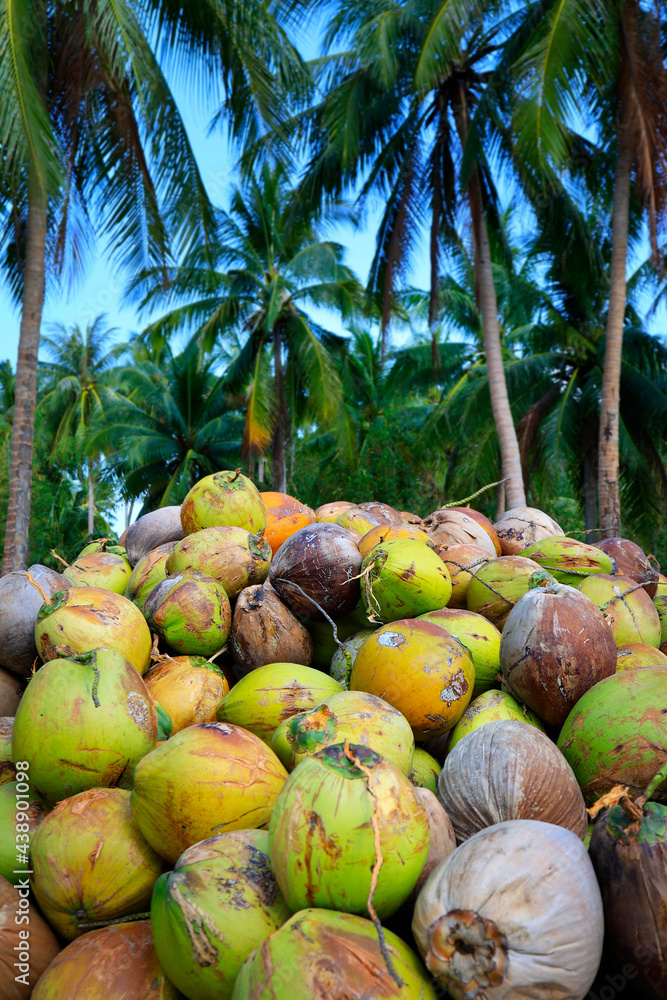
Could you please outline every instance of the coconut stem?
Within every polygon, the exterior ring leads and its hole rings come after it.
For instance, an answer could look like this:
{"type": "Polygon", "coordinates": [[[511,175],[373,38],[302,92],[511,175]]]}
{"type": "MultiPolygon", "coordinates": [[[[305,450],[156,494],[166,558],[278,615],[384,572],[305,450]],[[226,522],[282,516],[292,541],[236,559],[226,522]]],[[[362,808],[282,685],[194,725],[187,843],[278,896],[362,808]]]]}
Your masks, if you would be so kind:
{"type": "Polygon", "coordinates": [[[90,665],[94,673],[94,679],[91,692],[94,705],[97,708],[101,706],[98,698],[98,689],[100,678],[99,671],[96,662],[90,665]]]}
{"type": "Polygon", "coordinates": [[[643,804],[652,797],[659,787],[667,778],[667,760],[656,773],[649,783],[643,796],[642,796],[637,800],[637,804],[643,804]]]}
{"type": "Polygon", "coordinates": [[[493,483],[486,485],[468,497],[444,505],[439,508],[441,510],[445,510],[454,507],[458,507],[466,505],[473,499],[481,494],[506,482],[508,482],[510,477],[505,477],[505,478],[493,483]]]}
{"type": "MultiPolygon", "coordinates": [[[[600,610],[604,613],[607,609],[607,608],[618,600],[621,600],[631,593],[639,589],[643,588],[644,584],[638,583],[619,594],[612,597],[602,605],[600,610]]],[[[574,571],[568,570],[569,573],[574,571]]]]}
{"type": "Polygon", "coordinates": [[[333,637],[336,644],[344,650],[343,644],[338,637],[337,627],[335,622],[313,598],[306,594],[300,586],[292,581],[284,578],[277,578],[276,582],[286,584],[295,588],[309,601],[317,608],[331,626],[333,631],[333,637]]]}
{"type": "Polygon", "coordinates": [[[344,753],[366,777],[368,791],[374,802],[374,808],[371,819],[374,835],[374,843],[376,859],[372,872],[367,907],[369,914],[378,934],[380,949],[390,974],[400,989],[405,985],[396,971],[389,955],[381,923],[373,905],[373,900],[377,885],[378,879],[383,863],[383,854],[381,846],[380,831],[378,820],[378,804],[377,797],[371,786],[372,773],[351,750],[348,737],[344,744],[344,753]]]}
{"type": "Polygon", "coordinates": [[[102,928],[127,922],[133,922],[150,919],[151,915],[149,910],[149,912],[138,913],[101,921],[77,921],[78,928],[81,930],[90,930],[102,928]]]}
{"type": "Polygon", "coordinates": [[[62,557],[56,552],[53,547],[50,552],[54,558],[58,560],[66,568],[68,568],[70,564],[62,557]]]}
{"type": "Polygon", "coordinates": [[[34,588],[38,590],[45,604],[51,605],[53,602],[49,596],[32,576],[29,570],[26,575],[28,581],[34,588]]]}

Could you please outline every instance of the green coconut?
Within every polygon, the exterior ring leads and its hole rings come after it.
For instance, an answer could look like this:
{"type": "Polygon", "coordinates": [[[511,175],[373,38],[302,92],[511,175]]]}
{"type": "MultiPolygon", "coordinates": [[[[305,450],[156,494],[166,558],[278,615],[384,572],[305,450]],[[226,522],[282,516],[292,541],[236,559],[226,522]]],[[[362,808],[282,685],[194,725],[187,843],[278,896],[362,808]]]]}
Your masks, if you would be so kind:
{"type": "Polygon", "coordinates": [[[287,663],[275,663],[256,668],[238,681],[222,701],[217,713],[218,720],[240,726],[253,733],[269,745],[277,727],[292,716],[316,707],[326,698],[343,690],[342,685],[321,671],[299,664],[287,663]]]}
{"type": "Polygon", "coordinates": [[[148,552],[138,560],[127,583],[124,595],[129,599],[143,612],[145,600],[156,585],[164,580],[167,576],[166,563],[175,546],[176,542],[168,542],[148,552]]]}
{"type": "Polygon", "coordinates": [[[219,526],[237,526],[252,532],[259,532],[267,526],[267,509],[260,493],[250,479],[238,472],[222,471],[199,480],[187,495],[181,507],[181,524],[186,535],[204,528],[219,526]]]}
{"type": "Polygon", "coordinates": [[[232,620],[229,600],[222,584],[212,578],[193,570],[188,570],[173,577],[169,577],[160,583],[151,591],[144,604],[144,613],[149,626],[173,649],[180,653],[208,657],[222,650],[230,633],[232,620]]]}
{"type": "Polygon", "coordinates": [[[448,748],[448,753],[465,736],[489,722],[513,719],[529,724],[544,732],[544,727],[539,717],[507,692],[500,690],[489,690],[474,698],[468,706],[462,717],[451,732],[448,748]]]}
{"type": "Polygon", "coordinates": [[[273,870],[289,907],[295,912],[313,906],[361,914],[367,913],[369,900],[381,920],[393,914],[409,896],[427,859],[430,839],[428,815],[417,796],[415,788],[399,768],[366,746],[346,743],[329,746],[305,760],[292,772],[277,800],[269,824],[270,853],[273,870]]]}
{"type": "Polygon", "coordinates": [[[107,550],[87,553],[81,555],[63,571],[63,576],[72,587],[93,587],[105,589],[123,595],[132,572],[132,568],[126,557],[107,550]]]}
{"type": "Polygon", "coordinates": [[[338,646],[331,659],[330,672],[331,676],[342,685],[345,689],[349,688],[350,675],[357,655],[366,638],[374,633],[375,629],[362,629],[361,631],[353,633],[338,646]]]}
{"type": "Polygon", "coordinates": [[[632,670],[649,666],[667,665],[667,655],[654,646],[642,643],[629,643],[618,647],[616,671],[632,670]]]}
{"type": "Polygon", "coordinates": [[[430,546],[417,540],[398,538],[378,544],[362,562],[362,594],[367,612],[370,618],[386,623],[405,618],[413,618],[426,612],[445,607],[451,596],[451,580],[449,572],[443,561],[430,546]]]}
{"type": "Polygon", "coordinates": [[[552,536],[533,543],[522,551],[522,556],[533,560],[549,571],[558,582],[577,587],[589,574],[611,574],[613,570],[613,562],[610,556],[595,546],[563,536],[552,536]]]}
{"type": "Polygon", "coordinates": [[[657,585],[656,593],[653,598],[653,602],[658,612],[661,628],[660,645],[662,646],[667,640],[667,577],[660,573],[657,585]]]}
{"type": "Polygon", "coordinates": [[[467,598],[468,610],[481,614],[501,630],[512,608],[531,587],[531,578],[535,579],[534,574],[545,574],[537,562],[522,556],[510,555],[493,560],[478,568],[468,587],[467,598]]]}
{"type": "Polygon", "coordinates": [[[268,833],[259,829],[226,833],[193,845],[180,856],[173,871],[160,877],[155,885],[151,906],[151,919],[155,948],[162,967],[171,981],[190,1000],[229,1000],[240,968],[249,954],[290,917],[291,913],[278,887],[270,865],[268,833]]]}
{"type": "Polygon", "coordinates": [[[56,592],[49,602],[44,603],[38,613],[35,625],[35,642],[41,659],[46,662],[59,657],[74,657],[88,652],[92,649],[103,648],[118,651],[141,675],[149,668],[152,645],[151,633],[141,612],[133,603],[123,596],[101,588],[82,587],[56,592]]]}
{"type": "Polygon", "coordinates": [[[473,690],[473,698],[486,691],[497,686],[497,677],[500,671],[500,647],[501,633],[495,625],[479,614],[461,609],[447,608],[421,615],[419,619],[430,621],[444,628],[467,648],[471,654],[475,669],[475,682],[473,690]]]}
{"type": "Polygon", "coordinates": [[[271,744],[273,750],[286,768],[291,771],[304,759],[330,745],[350,741],[370,748],[390,761],[406,775],[411,772],[414,755],[414,735],[407,719],[387,702],[371,694],[357,691],[344,691],[327,697],[323,703],[310,711],[295,715],[281,723],[275,731],[271,744]]]}
{"type": "Polygon", "coordinates": [[[127,554],[125,547],[122,545],[114,543],[107,538],[102,538],[91,541],[78,554],[77,559],[88,554],[98,552],[109,552],[113,554],[122,556],[126,558],[127,554]]]}
{"type": "Polygon", "coordinates": [[[12,753],[14,761],[27,761],[30,766],[30,785],[52,803],[93,787],[118,785],[131,788],[134,769],[138,762],[157,745],[157,717],[152,699],[142,679],[124,657],[114,650],[98,649],[76,658],[53,660],[43,666],[31,679],[19,704],[12,734],[12,753]]]}
{"type": "Polygon", "coordinates": [[[236,981],[233,1000],[344,1000],[436,1000],[436,994],[428,973],[412,950],[395,934],[384,928],[381,941],[372,921],[347,913],[338,913],[322,909],[309,909],[298,913],[267,939],[245,962],[236,981]]]}
{"type": "Polygon", "coordinates": [[[30,869],[29,854],[30,844],[35,831],[49,810],[49,805],[42,797],[30,788],[29,780],[25,781],[26,773],[22,770],[20,780],[0,785],[0,875],[16,885],[21,877],[21,869],[30,869]]]}
{"type": "Polygon", "coordinates": [[[31,847],[32,869],[31,886],[41,910],[53,928],[70,941],[87,930],[86,923],[107,920],[145,911],[150,902],[154,884],[165,868],[164,862],[145,841],[132,815],[129,792],[121,789],[97,788],[63,800],[46,816],[34,834],[31,847]]]}
{"type": "Polygon", "coordinates": [[[272,554],[271,545],[260,536],[239,527],[217,526],[199,530],[177,542],[167,562],[167,574],[173,576],[191,568],[219,581],[230,599],[234,597],[247,586],[263,583],[267,578],[272,554]]]}
{"type": "MultiPolygon", "coordinates": [[[[313,641],[313,649],[311,665],[316,668],[328,671],[332,658],[339,646],[334,637],[333,628],[328,621],[321,622],[307,619],[304,623],[313,641]]],[[[338,641],[342,642],[360,630],[372,628],[372,624],[369,620],[361,603],[350,613],[339,618],[335,622],[338,641]]]]}
{"type": "Polygon", "coordinates": [[[442,768],[438,761],[430,754],[421,747],[416,747],[414,753],[413,766],[409,776],[411,783],[417,787],[426,788],[434,794],[437,794],[437,780],[442,768]]]}
{"type": "Polygon", "coordinates": [[[222,723],[206,723],[188,727],[172,737],[143,759],[136,770],[132,795],[132,809],[144,837],[163,858],[174,863],[185,849],[201,840],[228,831],[259,828],[268,822],[276,799],[287,777],[287,772],[270,748],[256,736],[238,726],[222,723]]]}
{"type": "Polygon", "coordinates": [[[628,786],[632,799],[640,794],[667,759],[667,667],[658,666],[619,672],[597,683],[583,695],[570,712],[559,735],[558,746],[573,770],[588,802],[592,802],[618,785],[628,786]]]}
{"type": "Polygon", "coordinates": [[[656,647],[660,646],[661,626],[657,608],[642,586],[627,577],[607,574],[598,574],[587,578],[580,584],[579,590],[602,610],[611,629],[616,645],[620,647],[629,643],[642,643],[656,647]]]}

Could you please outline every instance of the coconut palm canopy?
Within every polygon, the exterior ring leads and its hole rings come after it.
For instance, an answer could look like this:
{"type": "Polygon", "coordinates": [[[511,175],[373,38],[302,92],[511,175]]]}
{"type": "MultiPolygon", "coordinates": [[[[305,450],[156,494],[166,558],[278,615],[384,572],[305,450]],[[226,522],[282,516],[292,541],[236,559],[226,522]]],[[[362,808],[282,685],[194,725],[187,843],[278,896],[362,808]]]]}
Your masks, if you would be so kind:
{"type": "Polygon", "coordinates": [[[69,553],[122,502],[139,510],[178,503],[198,477],[221,468],[244,468],[266,489],[289,490],[313,506],[337,496],[382,499],[422,513],[490,486],[476,501],[488,515],[523,501],[551,510],[568,531],[635,534],[654,552],[665,546],[667,355],[659,324],[664,308],[664,235],[667,165],[667,33],[662,5],[598,0],[531,0],[528,4],[455,0],[377,0],[331,5],[292,0],[175,4],[170,1],[45,5],[0,3],[0,244],[5,284],[23,310],[19,359],[1,369],[0,502],[7,516],[3,567],[25,566],[37,547],[36,516],[45,519],[69,553]],[[43,301],[84,270],[96,240],[122,269],[140,333],[109,336],[104,318],[42,330],[43,301]],[[233,162],[223,205],[212,203],[170,82],[195,84],[215,128],[226,128],[233,162]],[[345,243],[370,214],[379,219],[364,274],[350,269],[345,243]],[[319,31],[321,55],[305,60],[303,27],[310,17],[311,35],[319,31]],[[71,549],[63,534],[65,497],[78,512],[71,549]]]}

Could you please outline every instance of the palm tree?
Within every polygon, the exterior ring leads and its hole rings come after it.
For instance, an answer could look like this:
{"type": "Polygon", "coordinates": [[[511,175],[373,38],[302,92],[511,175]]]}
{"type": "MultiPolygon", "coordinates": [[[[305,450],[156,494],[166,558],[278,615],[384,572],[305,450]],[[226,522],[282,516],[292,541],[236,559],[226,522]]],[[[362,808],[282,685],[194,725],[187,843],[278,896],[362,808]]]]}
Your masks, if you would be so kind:
{"type": "Polygon", "coordinates": [[[369,279],[369,294],[382,300],[383,357],[395,291],[421,228],[429,232],[431,274],[429,321],[436,322],[443,250],[456,240],[456,219],[462,201],[467,208],[476,272],[476,301],[480,312],[497,429],[501,448],[508,503],[512,506],[525,505],[518,444],[509,405],[502,361],[496,292],[493,281],[487,219],[493,221],[497,209],[492,173],[480,147],[468,153],[469,164],[462,162],[463,150],[469,150],[468,137],[471,120],[490,76],[488,61],[505,36],[504,24],[495,17],[499,4],[451,0],[410,0],[389,3],[379,0],[360,5],[347,0],[338,5],[329,25],[327,43],[345,40],[345,50],[320,63],[325,96],[313,110],[298,118],[298,124],[310,142],[311,154],[303,189],[312,201],[360,187],[361,204],[378,195],[386,202],[369,279]]]}
{"type": "Polygon", "coordinates": [[[228,390],[245,394],[244,455],[261,454],[271,442],[273,489],[286,491],[288,438],[293,437],[299,420],[315,418],[329,426],[336,424],[343,412],[341,384],[329,349],[337,339],[319,327],[307,313],[308,305],[332,308],[347,316],[357,304],[357,281],[342,261],[342,247],[323,238],[323,227],[291,188],[285,167],[264,165],[263,169],[232,192],[230,212],[220,212],[218,237],[212,267],[200,247],[191,252],[181,266],[167,272],[168,286],[165,294],[161,273],[155,270],[142,276],[139,287],[144,293],[144,306],[166,300],[177,307],[149,327],[150,335],[166,337],[179,328],[196,332],[204,345],[212,346],[218,339],[235,338],[240,347],[226,374],[228,390]]]}
{"type": "Polygon", "coordinates": [[[130,344],[128,362],[109,373],[123,393],[118,392],[110,405],[98,410],[88,446],[104,452],[111,467],[121,482],[124,499],[144,498],[142,513],[166,505],[179,504],[199,478],[239,462],[244,419],[238,412],[239,400],[229,395],[225,375],[216,370],[216,356],[204,352],[200,340],[193,338],[181,354],[174,355],[168,346],[162,349],[158,361],[149,359],[151,352],[141,337],[130,344]]]}
{"type": "Polygon", "coordinates": [[[76,272],[82,263],[92,227],[121,264],[134,271],[172,261],[172,253],[207,244],[211,226],[210,205],[185,130],[152,43],[179,69],[210,74],[206,90],[225,94],[219,116],[231,125],[233,135],[249,138],[280,123],[284,102],[278,85],[299,61],[278,24],[283,10],[289,18],[299,7],[299,0],[242,4],[224,0],[184,4],[168,0],[117,0],[112,5],[99,0],[54,4],[41,0],[0,1],[0,147],[0,199],[11,206],[5,231],[0,236],[10,286],[22,304],[8,511],[2,572],[27,565],[37,363],[46,279],[76,272]]]}
{"type": "MultiPolygon", "coordinates": [[[[58,324],[50,336],[41,338],[50,361],[44,366],[46,383],[39,407],[51,432],[51,458],[55,459],[71,442],[80,463],[87,451],[90,426],[96,414],[100,414],[117,399],[117,394],[109,383],[109,374],[114,362],[114,351],[109,348],[115,331],[107,328],[105,316],[99,316],[84,329],[77,325],[70,329],[58,324]]],[[[99,456],[88,452],[85,458],[87,467],[88,533],[92,536],[94,532],[95,510],[95,467],[99,456]]]]}
{"type": "Polygon", "coordinates": [[[599,433],[598,495],[600,528],[604,537],[621,534],[619,487],[619,401],[627,295],[627,263],[632,191],[646,210],[654,254],[657,260],[657,224],[667,205],[667,77],[661,45],[660,5],[648,10],[637,0],[554,0],[526,5],[525,14],[537,24],[516,64],[517,89],[523,95],[516,112],[516,136],[526,158],[539,165],[548,174],[565,163],[572,150],[571,135],[565,125],[574,106],[594,115],[602,142],[614,153],[615,165],[611,219],[612,254],[610,263],[604,370],[599,433]]]}

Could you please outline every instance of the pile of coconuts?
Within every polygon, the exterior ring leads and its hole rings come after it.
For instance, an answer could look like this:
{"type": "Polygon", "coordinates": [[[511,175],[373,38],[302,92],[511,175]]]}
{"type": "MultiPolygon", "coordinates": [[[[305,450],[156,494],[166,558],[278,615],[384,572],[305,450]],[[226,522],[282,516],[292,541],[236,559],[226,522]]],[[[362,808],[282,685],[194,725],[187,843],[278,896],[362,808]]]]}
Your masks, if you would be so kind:
{"type": "Polygon", "coordinates": [[[207,476],[177,505],[140,516],[119,540],[93,540],[61,574],[39,564],[0,579],[0,998],[12,1000],[364,1000],[379,998],[479,1000],[579,1000],[617,996],[665,1000],[667,990],[667,578],[633,540],[615,537],[592,545],[567,536],[550,516],[532,507],[509,510],[494,523],[471,507],[447,506],[423,518],[382,503],[333,500],[314,510],[282,492],[261,493],[238,469],[207,476]],[[19,897],[29,912],[29,938],[17,920],[19,897]]]}

